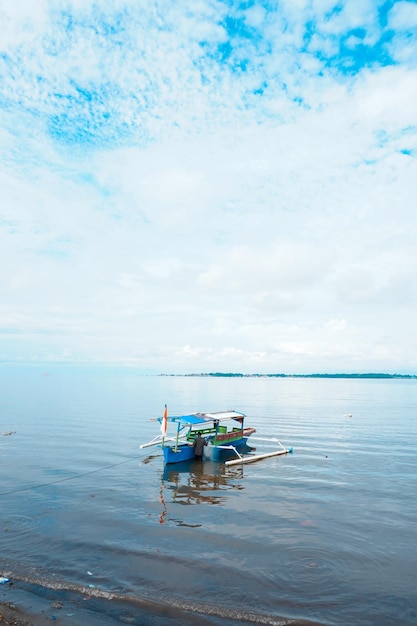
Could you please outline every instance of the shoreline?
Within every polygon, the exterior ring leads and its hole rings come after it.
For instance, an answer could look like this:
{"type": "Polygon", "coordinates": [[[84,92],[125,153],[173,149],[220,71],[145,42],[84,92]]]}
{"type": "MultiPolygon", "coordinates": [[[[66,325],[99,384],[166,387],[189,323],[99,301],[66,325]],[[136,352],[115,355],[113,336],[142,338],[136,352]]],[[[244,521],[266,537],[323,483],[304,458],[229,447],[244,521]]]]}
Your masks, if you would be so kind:
{"type": "Polygon", "coordinates": [[[45,626],[53,621],[62,626],[69,626],[79,622],[73,620],[72,617],[77,617],[72,610],[71,603],[64,594],[55,591],[52,596],[48,591],[40,586],[17,580],[15,582],[9,583],[2,589],[0,587],[0,626],[45,626]],[[68,615],[67,610],[72,612],[68,615]]]}
{"type": "Polygon", "coordinates": [[[22,609],[11,602],[6,602],[0,601],[0,622],[1,626],[41,626],[41,622],[38,621],[34,621],[33,616],[28,614],[27,611],[22,610],[22,609]]]}
{"type": "MultiPolygon", "coordinates": [[[[250,626],[259,621],[250,614],[238,617],[227,614],[209,612],[196,608],[193,612],[182,607],[161,605],[158,610],[138,606],[131,602],[110,602],[101,598],[94,606],[84,607],[75,602],[65,592],[55,593],[52,598],[48,593],[38,595],[35,589],[26,588],[26,584],[14,586],[10,587],[0,596],[0,626],[47,626],[53,622],[61,626],[73,626],[83,624],[91,626],[117,626],[120,622],[135,624],[166,624],[167,620],[177,624],[189,624],[202,623],[214,626],[234,626],[238,623],[242,626],[250,626]]],[[[271,617],[264,616],[263,623],[279,624],[289,626],[325,626],[324,623],[306,619],[277,616],[271,617]]]]}

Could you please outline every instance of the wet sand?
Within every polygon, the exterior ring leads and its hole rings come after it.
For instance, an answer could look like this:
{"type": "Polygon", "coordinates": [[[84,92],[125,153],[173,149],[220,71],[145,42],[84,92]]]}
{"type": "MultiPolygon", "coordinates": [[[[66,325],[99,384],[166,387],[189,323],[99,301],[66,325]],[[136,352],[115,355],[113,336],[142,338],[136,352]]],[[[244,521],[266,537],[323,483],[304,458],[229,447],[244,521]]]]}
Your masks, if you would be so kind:
{"type": "Polygon", "coordinates": [[[86,624],[90,626],[117,626],[120,622],[145,626],[156,626],[156,624],[187,624],[191,626],[252,626],[259,623],[286,626],[323,626],[316,622],[280,617],[270,617],[245,611],[241,614],[234,611],[228,611],[226,607],[212,607],[203,605],[185,606],[179,601],[162,602],[149,599],[130,597],[118,597],[114,594],[84,587],[76,588],[70,582],[66,585],[59,581],[41,583],[30,577],[18,576],[7,570],[0,585],[0,626],[46,626],[54,622],[59,626],[78,626],[86,624]]]}
{"type": "Polygon", "coordinates": [[[65,604],[59,599],[46,598],[32,593],[21,582],[0,587],[0,626],[44,626],[54,621],[61,626],[68,626],[67,616],[61,610],[65,604]]]}
{"type": "Polygon", "coordinates": [[[4,603],[0,602],[0,626],[40,626],[41,622],[37,621],[33,621],[32,617],[24,614],[21,609],[17,607],[12,603],[4,603]]]}
{"type": "Polygon", "coordinates": [[[90,626],[116,626],[121,623],[144,625],[169,624],[181,624],[193,626],[252,626],[259,623],[286,626],[324,626],[318,622],[280,617],[265,618],[267,616],[247,614],[240,616],[214,614],[203,610],[190,610],[180,606],[149,603],[145,606],[131,599],[121,600],[98,598],[61,589],[50,589],[44,586],[14,579],[16,580],[0,587],[0,626],[47,626],[54,622],[59,626],[78,626],[86,624],[90,626]]]}

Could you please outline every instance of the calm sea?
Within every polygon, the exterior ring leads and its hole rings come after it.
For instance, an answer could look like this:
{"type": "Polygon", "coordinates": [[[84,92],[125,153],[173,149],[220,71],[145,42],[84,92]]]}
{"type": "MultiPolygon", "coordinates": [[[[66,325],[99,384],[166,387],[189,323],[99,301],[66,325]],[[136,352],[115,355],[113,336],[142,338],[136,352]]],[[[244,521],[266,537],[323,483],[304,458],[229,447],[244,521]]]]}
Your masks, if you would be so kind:
{"type": "MultiPolygon", "coordinates": [[[[164,624],[300,624],[404,626],[417,625],[417,380],[244,379],[169,377],[142,377],[129,372],[121,374],[60,370],[50,372],[0,369],[0,573],[13,583],[0,585],[0,601],[14,601],[63,625],[164,624]],[[294,454],[229,468],[208,462],[202,465],[164,469],[159,448],[138,448],[159,431],[154,419],[161,415],[166,402],[170,414],[231,409],[244,411],[259,437],[273,436],[294,449],[294,454]]],[[[273,451],[274,444],[257,440],[257,451],[273,451]]]]}

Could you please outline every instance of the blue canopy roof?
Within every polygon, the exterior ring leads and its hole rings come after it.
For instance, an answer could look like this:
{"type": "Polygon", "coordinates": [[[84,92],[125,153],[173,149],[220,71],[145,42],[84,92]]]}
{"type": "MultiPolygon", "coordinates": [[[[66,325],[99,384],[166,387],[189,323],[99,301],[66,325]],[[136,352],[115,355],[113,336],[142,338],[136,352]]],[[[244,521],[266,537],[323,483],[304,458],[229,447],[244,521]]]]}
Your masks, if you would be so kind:
{"type": "MultiPolygon", "coordinates": [[[[233,419],[240,420],[245,417],[244,413],[239,412],[232,410],[225,411],[208,413],[197,413],[180,416],[168,416],[168,422],[179,422],[185,425],[199,425],[216,420],[221,421],[233,419]]],[[[163,420],[159,417],[159,421],[163,420]]]]}
{"type": "Polygon", "coordinates": [[[207,421],[209,421],[208,420],[201,416],[199,416],[195,414],[191,414],[191,415],[169,417],[168,420],[170,421],[177,422],[179,421],[188,424],[201,424],[207,421]]]}

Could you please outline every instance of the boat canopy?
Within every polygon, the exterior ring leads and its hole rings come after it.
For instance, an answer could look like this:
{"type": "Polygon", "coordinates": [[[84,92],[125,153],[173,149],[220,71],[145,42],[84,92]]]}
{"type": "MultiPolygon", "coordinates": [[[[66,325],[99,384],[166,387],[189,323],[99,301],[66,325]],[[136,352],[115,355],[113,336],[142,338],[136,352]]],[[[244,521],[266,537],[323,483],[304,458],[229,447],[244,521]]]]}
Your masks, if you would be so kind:
{"type": "MultiPolygon", "coordinates": [[[[219,421],[223,421],[232,419],[237,420],[241,420],[247,416],[243,413],[232,410],[218,412],[204,413],[200,412],[188,415],[180,416],[168,416],[168,422],[180,422],[183,426],[188,425],[202,425],[208,422],[219,421]]],[[[158,419],[161,421],[162,417],[158,419]]]]}

